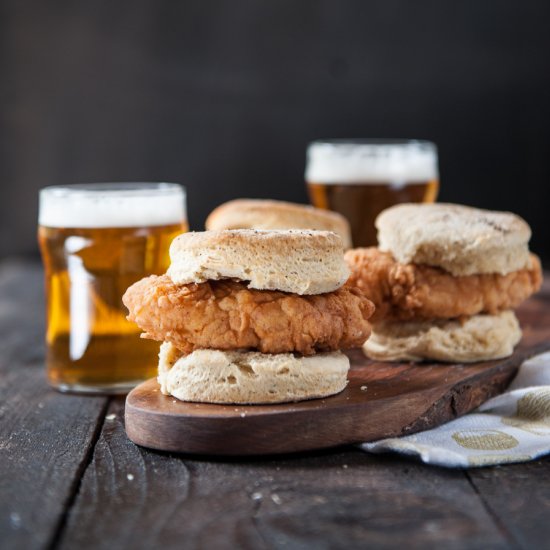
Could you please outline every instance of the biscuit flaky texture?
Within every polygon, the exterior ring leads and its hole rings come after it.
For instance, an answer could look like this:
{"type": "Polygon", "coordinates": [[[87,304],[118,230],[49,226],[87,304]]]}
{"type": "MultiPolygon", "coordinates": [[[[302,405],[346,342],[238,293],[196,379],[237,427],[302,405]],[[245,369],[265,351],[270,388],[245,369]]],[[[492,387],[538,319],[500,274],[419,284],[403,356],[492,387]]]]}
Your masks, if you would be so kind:
{"type": "Polygon", "coordinates": [[[197,350],[189,355],[184,355],[171,344],[163,343],[160,350],[158,379],[162,392],[184,401],[225,404],[253,404],[289,402],[324,397],[338,393],[344,389],[347,383],[347,373],[349,369],[349,359],[341,352],[322,353],[309,357],[301,357],[289,353],[272,355],[255,352],[209,350],[197,350]]]}
{"type": "Polygon", "coordinates": [[[409,263],[424,264],[439,267],[456,276],[489,273],[505,274],[521,269],[528,268],[530,263],[528,245],[531,234],[530,228],[524,220],[513,213],[484,210],[456,204],[435,203],[437,204],[400,204],[384,210],[377,219],[379,249],[391,253],[398,262],[405,264],[409,263]]]}
{"type": "Polygon", "coordinates": [[[351,247],[351,232],[349,224],[346,218],[340,214],[332,211],[316,208],[312,206],[282,201],[257,199],[235,199],[218,206],[208,217],[205,224],[206,230],[237,229],[305,229],[331,231],[341,236],[345,248],[351,247]]]}
{"type": "Polygon", "coordinates": [[[343,246],[341,238],[333,232],[302,230],[253,230],[241,229],[185,233],[175,238],[170,247],[171,264],[167,273],[175,284],[201,283],[208,280],[235,279],[248,282],[248,288],[263,290],[276,290],[303,295],[328,293],[340,288],[349,277],[349,270],[343,258],[343,246]]]}
{"type": "Polygon", "coordinates": [[[515,345],[521,340],[521,332],[518,321],[513,312],[508,310],[495,315],[476,315],[463,322],[456,320],[393,322],[385,322],[375,325],[371,336],[363,346],[364,353],[371,359],[385,361],[412,361],[433,360],[458,363],[464,363],[503,358],[511,355],[515,345]]]}

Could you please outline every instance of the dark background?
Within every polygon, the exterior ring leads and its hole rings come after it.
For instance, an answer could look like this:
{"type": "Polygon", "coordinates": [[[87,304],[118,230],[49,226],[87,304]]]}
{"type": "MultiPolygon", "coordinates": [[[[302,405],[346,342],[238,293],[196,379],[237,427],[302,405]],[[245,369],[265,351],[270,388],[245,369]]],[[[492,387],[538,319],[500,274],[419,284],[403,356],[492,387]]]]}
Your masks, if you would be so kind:
{"type": "Polygon", "coordinates": [[[524,216],[533,227],[532,248],[550,261],[550,62],[550,5],[549,1],[463,0],[312,1],[308,0],[86,1],[0,0],[0,255],[36,253],[37,190],[44,185],[94,181],[176,181],[187,185],[190,223],[200,230],[206,214],[218,203],[237,196],[266,197],[307,201],[303,181],[305,147],[309,140],[324,137],[394,137],[431,139],[439,145],[442,188],[440,199],[496,209],[510,209],[524,216]]]}

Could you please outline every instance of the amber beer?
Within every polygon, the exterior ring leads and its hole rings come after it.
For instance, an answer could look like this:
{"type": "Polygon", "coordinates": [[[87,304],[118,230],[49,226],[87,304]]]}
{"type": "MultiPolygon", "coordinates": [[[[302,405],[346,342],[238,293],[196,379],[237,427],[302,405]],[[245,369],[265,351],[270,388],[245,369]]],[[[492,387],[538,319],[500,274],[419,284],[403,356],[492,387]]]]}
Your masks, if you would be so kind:
{"type": "Polygon", "coordinates": [[[184,188],[175,184],[94,184],[44,188],[41,192],[38,236],[45,269],[47,330],[46,335],[48,380],[51,385],[63,391],[118,393],[127,391],[137,383],[156,374],[159,346],[157,342],[140,338],[140,329],[126,319],[127,312],[120,299],[128,286],[145,276],[165,272],[169,264],[168,248],[173,238],[187,229],[184,188]]]}
{"type": "Polygon", "coordinates": [[[438,194],[439,182],[436,147],[432,143],[423,141],[377,140],[314,141],[308,149],[306,180],[310,201],[314,206],[339,212],[347,218],[351,226],[354,247],[376,245],[377,241],[374,222],[378,214],[387,207],[404,202],[434,202],[438,194]]]}

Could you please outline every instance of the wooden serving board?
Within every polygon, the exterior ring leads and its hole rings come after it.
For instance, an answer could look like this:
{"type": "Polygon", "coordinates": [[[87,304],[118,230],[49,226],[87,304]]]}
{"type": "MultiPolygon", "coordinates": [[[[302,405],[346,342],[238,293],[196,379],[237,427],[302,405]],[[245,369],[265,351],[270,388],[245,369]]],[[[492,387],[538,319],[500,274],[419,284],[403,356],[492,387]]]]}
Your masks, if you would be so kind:
{"type": "Polygon", "coordinates": [[[506,359],[466,365],[453,365],[438,363],[386,363],[370,361],[358,350],[350,353],[351,363],[348,386],[343,392],[333,397],[280,405],[229,406],[187,403],[162,395],[155,379],[148,380],[131,391],[127,397],[125,412],[126,431],[130,439],[137,444],[159,450],[208,455],[256,455],[304,451],[409,434],[437,426],[472,410],[491,397],[503,391],[515,375],[520,364],[529,356],[550,349],[550,294],[544,292],[525,303],[518,312],[524,333],[522,341],[512,356],[506,359]]]}

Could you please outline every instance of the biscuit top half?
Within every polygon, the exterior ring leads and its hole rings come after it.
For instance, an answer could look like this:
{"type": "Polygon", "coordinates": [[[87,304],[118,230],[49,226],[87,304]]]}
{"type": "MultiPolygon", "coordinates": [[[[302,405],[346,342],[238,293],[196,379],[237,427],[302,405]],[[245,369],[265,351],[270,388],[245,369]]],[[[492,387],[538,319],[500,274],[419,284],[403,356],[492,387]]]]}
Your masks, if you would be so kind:
{"type": "Polygon", "coordinates": [[[376,220],[379,248],[392,254],[397,261],[404,263],[424,264],[439,267],[456,276],[490,273],[506,274],[529,266],[529,253],[528,244],[531,234],[530,226],[520,217],[512,213],[485,210],[461,205],[441,203],[429,204],[407,204],[395,205],[383,211],[376,220]]]}
{"type": "Polygon", "coordinates": [[[175,284],[201,283],[209,280],[232,279],[247,281],[249,288],[264,290],[276,290],[298,294],[320,294],[334,291],[342,286],[349,276],[349,270],[344,260],[342,239],[334,233],[326,231],[294,230],[261,230],[241,229],[185,233],[175,238],[170,247],[171,264],[167,273],[175,284]]]}

